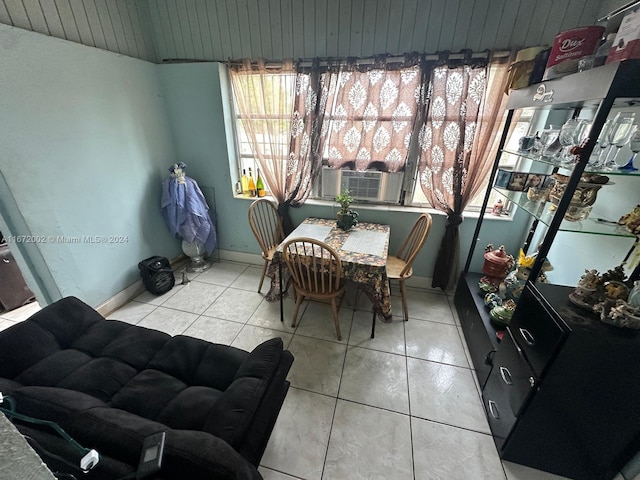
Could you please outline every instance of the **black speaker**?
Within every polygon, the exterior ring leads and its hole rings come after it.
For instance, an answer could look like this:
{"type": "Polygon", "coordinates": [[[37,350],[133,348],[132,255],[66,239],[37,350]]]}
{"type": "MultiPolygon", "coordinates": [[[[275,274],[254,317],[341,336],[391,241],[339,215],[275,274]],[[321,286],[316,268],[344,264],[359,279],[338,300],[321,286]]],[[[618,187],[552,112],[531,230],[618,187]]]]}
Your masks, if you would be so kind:
{"type": "Polygon", "coordinates": [[[156,295],[161,295],[171,290],[175,284],[175,278],[168,259],[164,257],[154,256],[141,261],[138,265],[145,288],[150,292],[156,295]]]}

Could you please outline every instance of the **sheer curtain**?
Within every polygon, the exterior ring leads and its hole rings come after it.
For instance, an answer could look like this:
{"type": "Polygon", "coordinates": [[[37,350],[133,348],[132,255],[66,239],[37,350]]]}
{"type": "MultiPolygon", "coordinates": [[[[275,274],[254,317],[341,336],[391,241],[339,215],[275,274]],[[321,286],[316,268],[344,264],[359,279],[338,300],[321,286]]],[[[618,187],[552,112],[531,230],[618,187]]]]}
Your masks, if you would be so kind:
{"type": "Polygon", "coordinates": [[[430,100],[428,104],[427,117],[419,136],[419,173],[420,185],[431,206],[447,213],[447,222],[434,269],[432,286],[445,290],[453,287],[459,272],[459,226],[463,220],[462,213],[465,207],[482,189],[497,152],[498,132],[501,126],[497,120],[503,111],[506,97],[504,93],[507,78],[508,58],[485,64],[474,63],[468,54],[466,60],[451,62],[443,56],[439,65],[432,72],[429,90],[430,100]]]}
{"type": "Polygon", "coordinates": [[[291,230],[291,222],[284,206],[287,200],[286,176],[291,134],[293,104],[295,96],[295,74],[292,61],[286,62],[267,68],[263,59],[259,59],[255,62],[246,59],[239,63],[229,64],[229,69],[233,93],[242,129],[249,140],[251,150],[261,169],[272,195],[277,201],[287,229],[291,230]]]}
{"type": "Polygon", "coordinates": [[[311,69],[302,69],[298,66],[295,81],[295,94],[291,124],[291,131],[284,189],[285,193],[285,200],[278,209],[284,218],[288,218],[288,210],[290,206],[297,208],[302,205],[312,191],[314,182],[322,168],[322,155],[320,147],[320,133],[323,127],[326,96],[322,96],[325,78],[321,75],[316,61],[311,69]]]}

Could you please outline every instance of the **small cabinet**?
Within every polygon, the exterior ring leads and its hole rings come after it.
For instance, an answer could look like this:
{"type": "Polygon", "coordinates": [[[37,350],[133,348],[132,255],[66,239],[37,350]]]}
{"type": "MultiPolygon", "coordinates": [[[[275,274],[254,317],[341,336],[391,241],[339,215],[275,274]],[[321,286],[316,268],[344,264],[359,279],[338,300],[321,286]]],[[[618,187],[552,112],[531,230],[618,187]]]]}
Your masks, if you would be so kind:
{"type": "Polygon", "coordinates": [[[536,375],[540,378],[544,373],[546,368],[551,365],[551,359],[560,347],[567,333],[561,325],[562,320],[556,318],[549,309],[530,292],[519,300],[520,310],[510,323],[509,328],[532,368],[536,375]]]}
{"type": "Polygon", "coordinates": [[[513,427],[529,396],[536,387],[537,383],[534,373],[529,366],[511,335],[508,329],[493,360],[493,368],[484,388],[482,396],[489,423],[494,436],[499,438],[500,443],[504,442],[513,427]]]}

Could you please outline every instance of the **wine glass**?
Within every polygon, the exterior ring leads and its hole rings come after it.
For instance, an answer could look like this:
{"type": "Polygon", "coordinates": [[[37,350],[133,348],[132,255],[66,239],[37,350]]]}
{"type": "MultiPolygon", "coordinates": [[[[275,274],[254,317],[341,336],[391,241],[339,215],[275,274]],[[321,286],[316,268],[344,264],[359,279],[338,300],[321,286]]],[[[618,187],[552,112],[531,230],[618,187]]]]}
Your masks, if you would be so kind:
{"type": "Polygon", "coordinates": [[[634,123],[635,113],[629,112],[620,112],[615,116],[609,135],[609,143],[617,148],[609,150],[603,165],[603,170],[612,170],[618,167],[615,162],[615,159],[620,150],[628,141],[634,127],[634,123]],[[611,152],[615,152],[613,156],[611,156],[611,152]]]}
{"type": "MultiPolygon", "coordinates": [[[[592,125],[590,121],[583,119],[578,119],[574,130],[573,131],[572,141],[572,145],[577,146],[583,146],[584,142],[588,139],[591,129],[592,125]]],[[[568,167],[568,164],[575,162],[573,161],[578,159],[578,155],[571,153],[571,148],[568,155],[562,160],[562,164],[568,167]]]]}
{"type": "Polygon", "coordinates": [[[637,155],[640,150],[640,129],[637,123],[636,125],[635,123],[633,132],[629,138],[628,145],[631,150],[633,154],[630,160],[623,166],[619,167],[619,170],[629,171],[629,172],[639,170],[634,165],[634,161],[637,155]]]}
{"type": "Polygon", "coordinates": [[[605,123],[602,128],[599,136],[595,144],[600,147],[597,153],[593,154],[590,158],[587,163],[590,167],[597,168],[601,166],[604,160],[602,157],[605,150],[609,147],[608,136],[611,129],[612,124],[612,120],[608,119],[605,123]]]}
{"type": "Polygon", "coordinates": [[[540,135],[540,141],[542,145],[540,152],[540,157],[547,156],[548,152],[548,148],[552,146],[558,139],[559,134],[559,130],[553,125],[549,125],[549,127],[543,130],[540,135]]]}
{"type": "Polygon", "coordinates": [[[559,134],[559,138],[562,148],[558,154],[559,159],[561,164],[569,163],[573,160],[573,156],[568,152],[572,146],[577,144],[577,137],[578,137],[584,121],[574,118],[569,120],[562,126],[559,134]]]}

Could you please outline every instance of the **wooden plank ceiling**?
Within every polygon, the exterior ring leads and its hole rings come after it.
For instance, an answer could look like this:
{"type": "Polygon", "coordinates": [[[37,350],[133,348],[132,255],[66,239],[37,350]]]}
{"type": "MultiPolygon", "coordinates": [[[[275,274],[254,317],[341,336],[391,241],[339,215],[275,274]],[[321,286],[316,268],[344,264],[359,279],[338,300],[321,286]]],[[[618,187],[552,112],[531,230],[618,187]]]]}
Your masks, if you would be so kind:
{"type": "Polygon", "coordinates": [[[579,26],[593,24],[602,13],[603,0],[234,0],[0,0],[0,22],[40,33],[158,63],[170,61],[206,61],[262,57],[270,59],[340,56],[368,56],[381,53],[398,54],[411,51],[431,53],[442,50],[458,51],[464,48],[473,50],[519,48],[551,43],[558,32],[579,26]]]}

